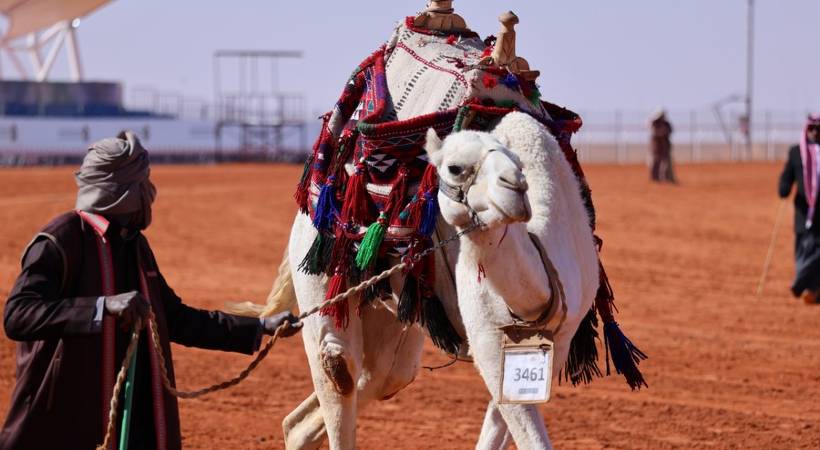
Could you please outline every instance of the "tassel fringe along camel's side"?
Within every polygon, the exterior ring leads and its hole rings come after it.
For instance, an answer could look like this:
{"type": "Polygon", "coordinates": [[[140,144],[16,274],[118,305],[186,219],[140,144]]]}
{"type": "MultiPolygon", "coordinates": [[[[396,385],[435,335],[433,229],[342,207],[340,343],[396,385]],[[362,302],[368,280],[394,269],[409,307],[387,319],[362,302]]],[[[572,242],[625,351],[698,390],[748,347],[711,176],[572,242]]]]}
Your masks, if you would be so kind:
{"type": "Polygon", "coordinates": [[[296,294],[294,288],[292,276],[288,259],[288,248],[286,247],[283,253],[282,261],[279,266],[277,276],[273,283],[265,305],[257,304],[249,301],[238,303],[227,303],[226,308],[227,312],[243,316],[264,318],[283,311],[293,310],[297,302],[296,294]]]}

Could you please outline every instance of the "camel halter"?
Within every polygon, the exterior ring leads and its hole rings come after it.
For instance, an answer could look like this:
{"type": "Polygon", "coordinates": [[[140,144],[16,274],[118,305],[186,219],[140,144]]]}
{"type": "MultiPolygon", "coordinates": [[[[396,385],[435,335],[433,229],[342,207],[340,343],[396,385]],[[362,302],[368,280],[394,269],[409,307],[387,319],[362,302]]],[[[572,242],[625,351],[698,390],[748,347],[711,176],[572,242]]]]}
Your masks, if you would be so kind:
{"type": "Polygon", "coordinates": [[[472,187],[484,163],[490,154],[498,150],[494,148],[485,151],[481,158],[471,167],[472,172],[464,182],[459,185],[450,184],[439,175],[439,191],[448,198],[466,207],[471,218],[472,224],[481,227],[484,225],[478,217],[478,212],[469,204],[468,195],[469,191],[472,187]]]}
{"type": "MultiPolygon", "coordinates": [[[[510,309],[510,313],[514,320],[513,324],[503,328],[550,329],[555,332],[562,326],[566,317],[567,308],[565,295],[562,282],[560,280],[558,272],[541,243],[535,235],[529,232],[529,237],[538,252],[551,288],[551,294],[548,300],[547,307],[535,321],[528,321],[518,318],[510,309]]],[[[480,221],[477,211],[468,203],[468,192],[474,184],[479,172],[490,153],[499,149],[490,149],[483,154],[481,159],[472,166],[472,172],[462,185],[452,185],[439,176],[439,191],[448,198],[465,206],[468,210],[472,220],[471,228],[483,228],[485,224],[480,221]]]]}

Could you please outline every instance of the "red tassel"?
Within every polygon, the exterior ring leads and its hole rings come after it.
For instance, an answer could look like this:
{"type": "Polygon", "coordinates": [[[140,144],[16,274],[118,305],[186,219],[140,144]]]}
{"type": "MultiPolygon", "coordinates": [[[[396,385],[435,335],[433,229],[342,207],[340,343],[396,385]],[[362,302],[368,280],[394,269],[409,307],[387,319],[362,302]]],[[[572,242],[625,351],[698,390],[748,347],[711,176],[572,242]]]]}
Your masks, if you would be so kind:
{"type": "Polygon", "coordinates": [[[346,188],[341,217],[344,223],[366,224],[372,221],[372,209],[369,196],[366,187],[366,178],[367,176],[365,164],[361,161],[356,164],[354,173],[349,179],[346,188]]]}
{"type": "Polygon", "coordinates": [[[407,207],[399,214],[399,218],[402,224],[409,227],[417,229],[420,222],[423,209],[424,201],[418,192],[411,200],[407,207]]]}
{"type": "Polygon", "coordinates": [[[450,45],[455,45],[456,41],[457,43],[457,38],[456,36],[451,34],[451,35],[448,36],[446,42],[450,45]]]}
{"type": "MultiPolygon", "coordinates": [[[[421,267],[419,268],[422,279],[426,285],[431,286],[435,286],[436,279],[435,274],[435,253],[430,253],[423,257],[418,263],[421,267]]],[[[424,248],[430,247],[433,243],[429,243],[424,248]]]]}
{"type": "Polygon", "coordinates": [[[314,155],[310,155],[306,161],[303,170],[299,183],[297,185],[297,189],[294,196],[300,211],[304,214],[308,214],[309,192],[309,188],[312,174],[314,155]]]}
{"type": "Polygon", "coordinates": [[[406,197],[406,189],[408,174],[408,170],[403,164],[399,169],[398,177],[392,187],[386,206],[384,210],[390,218],[388,225],[400,220],[400,215],[403,209],[403,202],[406,197]]]}
{"type": "Polygon", "coordinates": [[[427,192],[438,186],[438,177],[436,169],[432,164],[428,164],[422,176],[419,189],[421,191],[427,192]]]}
{"type": "MultiPolygon", "coordinates": [[[[344,329],[349,325],[349,309],[347,299],[343,300],[330,306],[323,307],[320,311],[320,316],[332,316],[334,319],[334,323],[337,328],[344,329]]],[[[326,300],[332,299],[346,290],[346,276],[338,267],[336,272],[329,280],[326,296],[326,300]]]]}
{"type": "Polygon", "coordinates": [[[329,260],[329,267],[333,267],[335,268],[334,272],[328,272],[328,276],[338,271],[344,273],[348,271],[342,267],[347,267],[349,259],[350,240],[345,231],[345,224],[341,227],[338,227],[329,260]]]}

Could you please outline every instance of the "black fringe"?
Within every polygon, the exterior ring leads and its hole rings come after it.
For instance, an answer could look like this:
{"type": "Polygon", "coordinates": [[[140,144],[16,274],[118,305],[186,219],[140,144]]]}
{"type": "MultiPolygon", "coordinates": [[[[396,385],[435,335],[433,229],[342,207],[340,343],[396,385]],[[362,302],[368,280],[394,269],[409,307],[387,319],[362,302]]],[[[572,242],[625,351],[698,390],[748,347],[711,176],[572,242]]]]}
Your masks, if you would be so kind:
{"type": "Polygon", "coordinates": [[[397,317],[400,322],[407,324],[412,324],[421,319],[419,280],[414,276],[408,273],[399,299],[397,310],[397,317]]]}
{"type": "MultiPolygon", "coordinates": [[[[365,288],[361,293],[360,307],[375,301],[392,295],[392,289],[390,285],[389,277],[381,280],[372,286],[365,288]]],[[[387,269],[383,260],[377,260],[372,269],[362,270],[357,267],[356,264],[351,264],[348,270],[348,274],[350,285],[356,285],[376,274],[380,273],[387,269]]]]}
{"type": "Polygon", "coordinates": [[[319,232],[307,253],[298,268],[304,273],[311,275],[319,275],[326,272],[330,263],[330,257],[336,237],[319,232]]]}
{"type": "Polygon", "coordinates": [[[457,355],[463,342],[462,338],[455,329],[447,316],[442,303],[438,297],[434,295],[422,300],[421,324],[426,327],[434,345],[450,354],[457,355]]]}
{"type": "Polygon", "coordinates": [[[559,381],[569,381],[574,387],[581,383],[588,384],[596,377],[602,377],[601,371],[597,363],[598,357],[598,352],[595,341],[600,338],[597,330],[598,322],[597,315],[595,309],[591,308],[580,324],[576,332],[571,341],[567,362],[559,375],[559,381]]]}
{"type": "Polygon", "coordinates": [[[642,386],[649,387],[638,367],[640,361],[647,359],[647,355],[635,346],[623,333],[616,322],[612,321],[604,324],[604,343],[606,350],[606,367],[607,375],[611,374],[609,362],[610,356],[617,373],[623,375],[632,390],[639,390],[642,386]]]}

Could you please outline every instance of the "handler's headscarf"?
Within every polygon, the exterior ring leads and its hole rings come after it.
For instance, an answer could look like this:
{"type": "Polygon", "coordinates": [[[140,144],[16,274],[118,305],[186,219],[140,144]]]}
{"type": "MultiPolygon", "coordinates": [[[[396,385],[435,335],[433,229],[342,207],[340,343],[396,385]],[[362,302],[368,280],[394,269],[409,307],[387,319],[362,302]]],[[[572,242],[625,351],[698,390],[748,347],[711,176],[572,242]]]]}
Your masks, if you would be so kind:
{"type": "Polygon", "coordinates": [[[129,226],[145,229],[151,222],[151,207],[156,195],[156,189],[149,179],[150,171],[148,154],[132,131],[123,131],[115,138],[109,138],[96,142],[90,146],[79,171],[74,175],[79,189],[75,209],[104,215],[131,216],[129,226]]]}
{"type": "MultiPolygon", "coordinates": [[[[804,189],[807,201],[809,207],[806,226],[811,228],[816,203],[818,190],[817,167],[819,162],[815,156],[814,150],[808,140],[808,127],[820,125],[820,114],[811,114],[807,117],[807,121],[800,142],[800,151],[802,164],[804,189]]],[[[813,143],[814,146],[820,143],[813,143]]]]}

